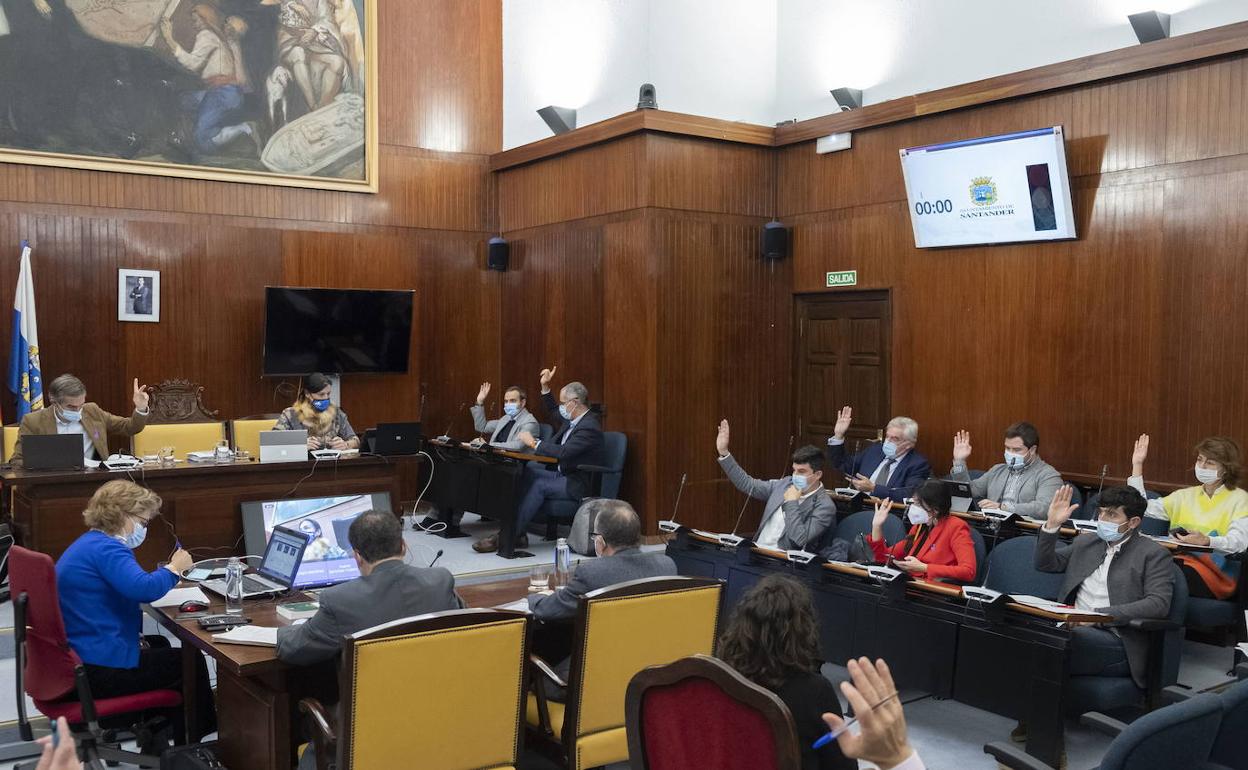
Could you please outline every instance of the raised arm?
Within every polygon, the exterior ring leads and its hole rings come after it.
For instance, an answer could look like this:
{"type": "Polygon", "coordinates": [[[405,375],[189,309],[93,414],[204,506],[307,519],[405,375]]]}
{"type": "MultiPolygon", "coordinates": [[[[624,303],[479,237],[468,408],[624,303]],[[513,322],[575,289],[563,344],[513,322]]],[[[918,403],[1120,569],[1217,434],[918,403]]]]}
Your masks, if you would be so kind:
{"type": "Polygon", "coordinates": [[[725,418],[719,425],[716,440],[716,446],[719,464],[729,479],[738,490],[753,498],[766,501],[771,493],[772,486],[771,482],[753,478],[738,465],[730,453],[729,448],[730,429],[728,422],[725,418]]]}
{"type": "Polygon", "coordinates": [[[1169,514],[1162,499],[1149,499],[1143,478],[1144,464],[1147,458],[1149,447],[1149,434],[1141,434],[1134,444],[1131,460],[1132,473],[1126,483],[1137,490],[1147,501],[1146,516],[1169,521],[1169,514]]]}

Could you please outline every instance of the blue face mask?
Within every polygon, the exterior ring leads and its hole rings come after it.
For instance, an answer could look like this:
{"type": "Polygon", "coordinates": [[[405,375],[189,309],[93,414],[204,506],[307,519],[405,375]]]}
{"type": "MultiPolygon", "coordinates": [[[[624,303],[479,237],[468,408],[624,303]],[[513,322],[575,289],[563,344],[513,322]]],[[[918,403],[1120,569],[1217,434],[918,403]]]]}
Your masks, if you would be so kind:
{"type": "Polygon", "coordinates": [[[132,550],[138,548],[145,540],[148,528],[142,523],[136,522],[133,530],[130,534],[118,537],[122,543],[132,550]]]}
{"type": "Polygon", "coordinates": [[[1025,463],[1025,459],[1022,455],[1018,455],[1008,451],[1004,452],[1005,463],[1009,469],[1020,469],[1024,467],[1025,463]]]}
{"type": "Polygon", "coordinates": [[[1112,522],[1102,521],[1097,521],[1097,534],[1100,538],[1108,543],[1114,543],[1120,540],[1124,537],[1125,533],[1118,531],[1121,525],[1112,522]]]}
{"type": "Polygon", "coordinates": [[[311,403],[314,409],[318,412],[323,412],[328,409],[331,403],[331,399],[319,399],[311,401],[311,403]]]}
{"type": "Polygon", "coordinates": [[[509,417],[513,417],[518,413],[520,408],[518,403],[504,403],[503,408],[504,413],[509,417]]]}
{"type": "Polygon", "coordinates": [[[804,491],[809,486],[810,480],[808,476],[799,474],[794,474],[792,477],[792,485],[799,491],[804,491]]]}
{"type": "Polygon", "coordinates": [[[571,415],[568,409],[565,404],[559,404],[558,411],[560,415],[564,420],[571,421],[572,419],[571,415]]]}
{"type": "Polygon", "coordinates": [[[888,459],[892,459],[896,457],[897,453],[897,445],[891,441],[885,441],[882,445],[883,456],[888,459]]]}
{"type": "Polygon", "coordinates": [[[59,411],[61,419],[68,423],[75,423],[80,422],[82,418],[82,414],[81,410],[68,410],[64,408],[60,408],[59,411]]]}

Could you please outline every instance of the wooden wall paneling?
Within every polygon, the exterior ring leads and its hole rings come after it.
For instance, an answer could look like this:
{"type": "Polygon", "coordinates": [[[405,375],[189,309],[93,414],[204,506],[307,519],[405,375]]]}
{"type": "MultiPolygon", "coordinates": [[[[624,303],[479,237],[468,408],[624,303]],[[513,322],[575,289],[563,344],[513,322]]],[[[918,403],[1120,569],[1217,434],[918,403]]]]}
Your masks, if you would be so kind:
{"type": "Polygon", "coordinates": [[[774,205],[775,179],[775,159],[771,148],[662,134],[646,134],[644,202],[651,207],[765,217],[771,216],[774,205]]]}
{"type": "Polygon", "coordinates": [[[611,142],[559,155],[537,164],[521,166],[500,172],[498,180],[500,228],[507,232],[634,209],[642,205],[642,188],[639,177],[644,166],[645,136],[633,135],[611,142]]]}
{"type": "Polygon", "coordinates": [[[1248,122],[1248,97],[1244,94],[1248,86],[1248,57],[1240,57],[1178,68],[1154,78],[1169,94],[1164,141],[1166,163],[1175,163],[1183,161],[1248,153],[1248,137],[1243,129],[1248,122]]]}

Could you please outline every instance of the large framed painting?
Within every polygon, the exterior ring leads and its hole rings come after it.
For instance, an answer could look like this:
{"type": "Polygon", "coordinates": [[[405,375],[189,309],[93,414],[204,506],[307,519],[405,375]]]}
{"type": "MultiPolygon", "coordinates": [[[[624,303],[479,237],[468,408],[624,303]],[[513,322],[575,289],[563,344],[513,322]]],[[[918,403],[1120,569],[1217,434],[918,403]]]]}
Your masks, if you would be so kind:
{"type": "Polygon", "coordinates": [[[378,170],[376,0],[0,0],[0,161],[196,178],[376,193],[378,170]]]}

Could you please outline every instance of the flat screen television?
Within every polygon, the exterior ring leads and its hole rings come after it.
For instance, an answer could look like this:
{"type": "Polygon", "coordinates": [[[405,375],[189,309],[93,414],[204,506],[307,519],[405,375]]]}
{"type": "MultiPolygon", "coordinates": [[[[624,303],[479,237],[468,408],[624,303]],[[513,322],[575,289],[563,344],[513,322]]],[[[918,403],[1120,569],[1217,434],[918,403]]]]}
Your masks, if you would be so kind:
{"type": "Polygon", "coordinates": [[[297,376],[313,372],[332,373],[404,373],[408,370],[414,294],[411,290],[370,290],[282,287],[266,287],[266,313],[263,355],[263,374],[267,376],[297,376]]]}
{"type": "Polygon", "coordinates": [[[920,248],[1072,239],[1077,236],[1061,125],[1008,134],[902,149],[900,155],[916,246],[920,248]]]}
{"type": "Polygon", "coordinates": [[[359,577],[359,572],[348,536],[350,525],[359,514],[371,509],[391,511],[390,495],[384,491],[369,494],[351,494],[336,496],[243,502],[241,506],[246,547],[249,554],[262,554],[275,527],[279,525],[304,533],[310,539],[292,586],[300,589],[330,586],[359,577]]]}

